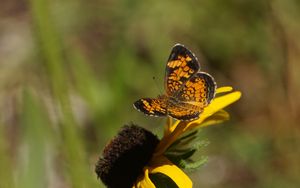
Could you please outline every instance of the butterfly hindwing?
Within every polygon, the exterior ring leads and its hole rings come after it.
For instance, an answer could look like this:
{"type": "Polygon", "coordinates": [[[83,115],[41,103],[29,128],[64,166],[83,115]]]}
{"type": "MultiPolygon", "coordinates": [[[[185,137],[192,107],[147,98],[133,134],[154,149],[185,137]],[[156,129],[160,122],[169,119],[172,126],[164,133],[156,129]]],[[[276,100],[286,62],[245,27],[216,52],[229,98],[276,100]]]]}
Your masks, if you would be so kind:
{"type": "Polygon", "coordinates": [[[171,96],[172,96],[176,95],[186,81],[193,75],[197,73],[200,68],[200,64],[199,64],[197,59],[190,50],[189,50],[182,45],[178,44],[173,47],[166,66],[165,79],[165,85],[166,95],[171,96]]]}
{"type": "Polygon", "coordinates": [[[164,99],[158,98],[144,98],[140,99],[133,104],[136,109],[148,115],[153,116],[166,116],[167,112],[166,108],[166,102],[164,99]]]}
{"type": "Polygon", "coordinates": [[[189,120],[188,121],[198,118],[201,111],[200,110],[197,106],[181,102],[183,103],[178,103],[174,104],[170,103],[168,106],[168,115],[176,119],[185,121],[189,120]]]}
{"type": "Polygon", "coordinates": [[[193,104],[202,108],[208,105],[210,102],[214,97],[215,96],[216,84],[212,76],[211,76],[207,73],[203,72],[199,72],[194,75],[187,81],[179,92],[177,96],[176,95],[177,100],[184,102],[188,102],[189,104],[193,104]]]}

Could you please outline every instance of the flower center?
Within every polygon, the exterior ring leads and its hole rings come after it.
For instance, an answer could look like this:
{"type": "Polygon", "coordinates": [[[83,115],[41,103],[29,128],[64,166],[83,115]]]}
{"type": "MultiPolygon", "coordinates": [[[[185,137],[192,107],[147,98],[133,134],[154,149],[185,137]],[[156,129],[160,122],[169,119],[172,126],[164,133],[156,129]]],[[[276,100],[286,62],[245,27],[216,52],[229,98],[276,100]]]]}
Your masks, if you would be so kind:
{"type": "Polygon", "coordinates": [[[131,187],[138,177],[139,175],[143,173],[143,167],[149,162],[156,147],[160,140],[153,134],[147,130],[143,128],[133,125],[129,126],[124,126],[120,131],[116,137],[105,147],[103,152],[103,156],[99,158],[95,171],[100,179],[102,180],[105,185],[110,188],[131,187]]]}

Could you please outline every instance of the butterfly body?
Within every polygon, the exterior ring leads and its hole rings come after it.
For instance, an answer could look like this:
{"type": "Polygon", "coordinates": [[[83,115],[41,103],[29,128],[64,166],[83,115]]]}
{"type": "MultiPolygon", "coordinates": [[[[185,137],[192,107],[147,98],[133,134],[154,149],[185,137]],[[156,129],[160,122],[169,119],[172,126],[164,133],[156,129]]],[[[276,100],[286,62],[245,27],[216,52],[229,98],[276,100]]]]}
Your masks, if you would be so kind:
{"type": "Polygon", "coordinates": [[[166,116],[168,115],[176,119],[188,121],[199,118],[199,115],[215,96],[216,84],[212,76],[207,73],[200,71],[200,65],[197,59],[192,52],[179,43],[173,47],[166,66],[165,81],[165,94],[161,95],[156,98],[142,98],[134,103],[134,107],[138,110],[150,116],[166,116]]]}

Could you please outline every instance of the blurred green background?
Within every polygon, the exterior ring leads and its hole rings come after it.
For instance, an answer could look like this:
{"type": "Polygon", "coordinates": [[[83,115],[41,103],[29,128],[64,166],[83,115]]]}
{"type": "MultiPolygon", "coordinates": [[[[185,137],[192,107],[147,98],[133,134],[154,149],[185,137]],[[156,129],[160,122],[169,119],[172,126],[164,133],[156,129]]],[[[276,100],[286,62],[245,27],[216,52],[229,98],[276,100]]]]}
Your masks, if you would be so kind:
{"type": "Polygon", "coordinates": [[[0,188],[37,188],[102,187],[94,172],[94,166],[104,146],[122,125],[133,122],[147,128],[160,135],[165,119],[147,117],[133,109],[132,103],[140,97],[154,97],[163,92],[163,80],[166,62],[173,44],[182,43],[193,51],[201,62],[203,70],[214,76],[219,86],[230,85],[243,93],[242,99],[228,108],[231,115],[231,120],[221,125],[213,126],[203,130],[204,137],[211,141],[205,152],[209,157],[209,162],[199,170],[188,174],[194,181],[194,187],[217,188],[265,188],[300,187],[300,73],[300,1],[294,0],[227,0],[174,1],[94,0],[90,1],[76,0],[54,1],[46,0],[1,0],[0,15],[0,188]]]}

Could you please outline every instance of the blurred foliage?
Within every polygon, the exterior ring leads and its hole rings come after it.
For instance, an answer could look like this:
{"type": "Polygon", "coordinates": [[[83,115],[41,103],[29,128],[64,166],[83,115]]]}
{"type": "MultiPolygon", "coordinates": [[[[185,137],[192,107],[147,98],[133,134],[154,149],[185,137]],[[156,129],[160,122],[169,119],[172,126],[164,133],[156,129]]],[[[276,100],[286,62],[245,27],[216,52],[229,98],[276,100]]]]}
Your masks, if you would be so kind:
{"type": "Polygon", "coordinates": [[[163,92],[164,69],[171,47],[176,43],[183,43],[196,54],[201,62],[202,69],[214,76],[219,86],[230,85],[243,92],[243,98],[230,108],[232,118],[228,123],[202,130],[211,143],[206,152],[209,157],[208,165],[190,174],[196,187],[216,188],[253,187],[300,187],[300,132],[299,128],[300,100],[300,38],[300,3],[296,0],[278,1],[241,0],[163,1],[110,1],[100,0],[96,1],[68,0],[64,1],[32,0],[28,1],[2,0],[0,10],[0,182],[0,187],[101,187],[94,172],[94,166],[104,146],[122,125],[133,121],[160,134],[165,121],[164,119],[147,117],[132,108],[132,102],[141,97],[153,97],[163,92]]]}

